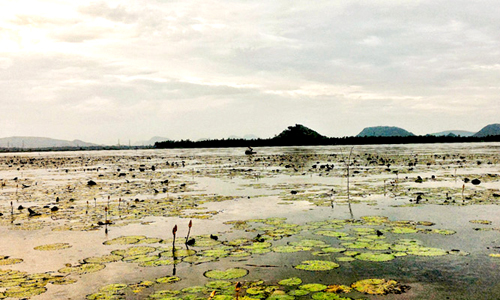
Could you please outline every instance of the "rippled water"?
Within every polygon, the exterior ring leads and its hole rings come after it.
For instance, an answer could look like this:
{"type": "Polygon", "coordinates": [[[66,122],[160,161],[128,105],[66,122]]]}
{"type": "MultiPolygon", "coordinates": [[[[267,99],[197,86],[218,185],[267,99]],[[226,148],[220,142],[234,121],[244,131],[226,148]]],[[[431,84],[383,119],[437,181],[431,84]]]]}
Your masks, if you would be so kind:
{"type": "MultiPolygon", "coordinates": [[[[255,149],[258,153],[252,157],[245,156],[242,148],[105,151],[45,153],[1,154],[0,177],[6,185],[0,192],[2,211],[0,254],[23,259],[22,263],[0,267],[32,273],[56,272],[67,264],[75,264],[88,257],[108,254],[111,249],[128,247],[121,245],[111,248],[102,243],[120,236],[137,235],[169,239],[174,225],[179,225],[179,237],[186,234],[189,217],[153,215],[154,205],[130,219],[135,222],[121,224],[131,212],[123,207],[142,200],[152,203],[169,199],[180,205],[192,197],[202,200],[212,196],[231,196],[231,200],[219,202],[200,202],[201,211],[215,212],[210,219],[193,219],[193,235],[216,234],[223,240],[257,234],[232,229],[225,221],[279,217],[286,218],[286,222],[303,225],[309,222],[333,219],[358,219],[370,215],[386,216],[391,220],[429,221],[436,224],[431,227],[456,231],[454,235],[412,233],[399,236],[387,234],[389,240],[398,238],[419,239],[425,246],[467,252],[466,256],[452,255],[434,257],[406,256],[387,262],[356,261],[341,264],[340,268],[324,272],[306,272],[292,268],[303,260],[318,259],[309,252],[255,255],[239,259],[227,258],[197,265],[182,263],[175,266],[175,272],[182,280],[174,286],[183,287],[202,284],[208,280],[202,275],[206,270],[245,267],[251,272],[244,280],[263,280],[272,282],[293,276],[301,277],[305,282],[347,284],[366,278],[381,278],[394,279],[412,287],[406,294],[380,296],[356,295],[372,299],[500,299],[500,258],[493,258],[488,255],[500,252],[500,234],[498,230],[478,231],[474,228],[500,228],[500,208],[493,194],[500,191],[499,167],[500,143],[477,144],[388,145],[355,146],[353,151],[350,184],[351,201],[347,201],[345,166],[350,147],[331,146],[319,147],[274,147],[255,149]],[[72,230],[54,231],[55,227],[80,222],[80,218],[94,214],[102,219],[108,195],[115,213],[107,235],[103,226],[91,231],[72,230]],[[26,211],[17,210],[19,205],[43,211],[43,205],[60,206],[67,204],[64,209],[73,213],[63,216],[47,213],[36,219],[26,218],[26,211]],[[8,163],[12,159],[58,160],[58,165],[41,166],[8,163]],[[35,246],[61,242],[72,244],[70,249],[43,252],[34,250],[35,246]],[[390,166],[364,163],[365,153],[395,160],[390,166]],[[34,230],[16,230],[20,225],[43,221],[44,227],[34,230]],[[463,183],[464,177],[484,179],[479,186],[463,183]],[[428,200],[413,206],[416,192],[422,192],[428,200]],[[490,220],[492,225],[473,224],[469,220],[490,220]],[[407,162],[417,157],[420,163],[411,169],[407,162]],[[164,191],[158,181],[169,179],[168,189],[164,191]],[[335,164],[331,171],[319,169],[323,164],[335,164]],[[99,184],[91,189],[85,184],[92,179],[99,184]],[[122,199],[119,216],[116,212],[118,198],[122,199]],[[397,187],[389,192],[391,181],[396,181],[397,187]],[[414,182],[417,175],[425,179],[423,183],[414,182]],[[138,171],[142,164],[149,168],[144,172],[138,171]],[[119,172],[128,173],[124,178],[118,177],[119,172]],[[12,200],[15,215],[10,214],[12,200]],[[443,160],[441,155],[452,155],[443,160]],[[460,193],[464,185],[464,196],[460,193]]],[[[32,299],[82,299],[109,283],[134,283],[174,274],[174,266],[147,268],[132,263],[114,262],[99,272],[78,276],[76,283],[62,286],[48,285],[46,292],[32,299]]],[[[283,245],[302,238],[321,239],[338,246],[339,240],[315,236],[308,230],[298,235],[273,241],[273,245],[283,245]]],[[[146,292],[129,298],[147,298],[146,292]]],[[[319,259],[334,259],[333,255],[319,259]]],[[[187,209],[186,214],[198,211],[187,209]]]]}

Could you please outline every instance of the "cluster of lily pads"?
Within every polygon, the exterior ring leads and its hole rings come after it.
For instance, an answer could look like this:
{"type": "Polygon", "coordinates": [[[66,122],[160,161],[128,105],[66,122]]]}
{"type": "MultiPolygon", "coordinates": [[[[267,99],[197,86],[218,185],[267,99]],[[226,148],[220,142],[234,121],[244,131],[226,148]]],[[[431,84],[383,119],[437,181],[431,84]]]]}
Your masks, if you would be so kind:
{"type": "Polygon", "coordinates": [[[394,280],[372,278],[356,281],[349,286],[338,284],[303,283],[302,279],[298,277],[293,277],[280,280],[276,282],[267,282],[263,280],[249,281],[233,281],[236,279],[240,280],[248,274],[248,270],[241,268],[232,268],[224,270],[209,270],[203,274],[211,280],[203,285],[190,286],[178,289],[169,286],[181,280],[178,276],[168,276],[149,281],[143,281],[132,284],[111,284],[101,287],[98,292],[87,295],[86,299],[90,300],[105,299],[127,299],[127,296],[138,294],[147,299],[190,300],[231,300],[235,299],[250,300],[266,299],[271,300],[292,300],[298,297],[302,299],[325,300],[353,300],[346,295],[357,295],[361,294],[374,295],[399,294],[407,291],[410,286],[403,285],[394,280]]]}

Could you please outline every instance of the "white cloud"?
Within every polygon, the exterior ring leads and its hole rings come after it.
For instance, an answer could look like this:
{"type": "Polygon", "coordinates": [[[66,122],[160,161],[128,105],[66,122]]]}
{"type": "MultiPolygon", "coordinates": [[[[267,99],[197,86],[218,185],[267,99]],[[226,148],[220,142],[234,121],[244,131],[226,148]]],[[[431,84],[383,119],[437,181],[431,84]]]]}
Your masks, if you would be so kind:
{"type": "Polygon", "coordinates": [[[19,134],[31,136],[53,131],[60,138],[84,138],[91,142],[114,143],[120,134],[122,139],[143,140],[155,135],[183,138],[220,137],[250,133],[271,137],[287,126],[302,122],[327,135],[355,135],[365,126],[391,124],[418,132],[447,130],[452,124],[455,129],[479,128],[489,123],[498,123],[496,115],[483,107],[497,107],[500,49],[498,15],[500,7],[489,1],[474,3],[461,0],[452,4],[431,0],[406,2],[381,0],[364,2],[300,1],[230,1],[220,0],[198,1],[116,1],[78,2],[66,0],[6,0],[0,4],[0,97],[4,110],[4,121],[0,136],[19,134]],[[29,116],[28,121],[19,122],[21,116],[29,116]]]}

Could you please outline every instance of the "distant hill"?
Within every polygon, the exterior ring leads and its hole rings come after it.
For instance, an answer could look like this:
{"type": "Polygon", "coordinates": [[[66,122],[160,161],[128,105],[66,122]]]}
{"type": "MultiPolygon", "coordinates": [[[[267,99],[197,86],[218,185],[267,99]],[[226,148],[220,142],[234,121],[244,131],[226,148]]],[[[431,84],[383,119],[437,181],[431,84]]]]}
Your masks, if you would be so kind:
{"type": "Polygon", "coordinates": [[[414,134],[403,129],[398,127],[384,126],[378,126],[376,127],[368,127],[363,129],[357,136],[358,137],[398,137],[415,136],[414,134]]]}
{"type": "Polygon", "coordinates": [[[139,141],[134,144],[137,146],[144,146],[153,145],[157,142],[160,142],[169,140],[169,138],[162,137],[158,136],[155,136],[150,139],[146,141],[139,141]]]}
{"type": "Polygon", "coordinates": [[[51,148],[74,147],[86,147],[99,146],[99,145],[78,140],[70,141],[41,137],[16,136],[12,137],[0,138],[0,147],[7,148],[22,148],[26,149],[41,148],[51,148]]]}
{"type": "Polygon", "coordinates": [[[258,139],[258,137],[252,134],[247,134],[242,137],[234,135],[229,136],[228,139],[238,139],[251,140],[258,139]]]}
{"type": "Polygon", "coordinates": [[[458,136],[465,137],[472,136],[476,133],[473,132],[460,130],[451,130],[447,131],[444,131],[436,133],[432,133],[428,135],[435,136],[458,136]]]}
{"type": "Polygon", "coordinates": [[[289,141],[293,141],[296,145],[302,143],[306,144],[310,142],[324,139],[328,139],[327,137],[322,135],[315,131],[300,124],[296,124],[295,126],[290,126],[272,139],[275,140],[289,141]]]}
{"type": "Polygon", "coordinates": [[[491,124],[484,127],[479,131],[472,136],[476,137],[480,137],[493,136],[500,135],[500,124],[496,123],[498,124],[491,124]]]}

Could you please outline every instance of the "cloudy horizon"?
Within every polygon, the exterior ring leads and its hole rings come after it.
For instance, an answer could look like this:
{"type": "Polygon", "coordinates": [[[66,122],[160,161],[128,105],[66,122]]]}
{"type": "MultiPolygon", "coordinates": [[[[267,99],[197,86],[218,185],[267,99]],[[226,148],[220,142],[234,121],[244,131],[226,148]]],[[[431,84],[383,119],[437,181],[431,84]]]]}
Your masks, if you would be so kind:
{"type": "Polygon", "coordinates": [[[82,2],[62,0],[5,0],[0,5],[0,95],[2,110],[0,137],[17,136],[39,136],[104,144],[116,144],[118,140],[136,142],[159,136],[177,139],[223,138],[253,134],[262,138],[272,137],[291,125],[302,124],[327,136],[336,137],[357,135],[366,126],[398,126],[416,134],[455,130],[477,131],[490,123],[499,123],[500,35],[499,7],[492,1],[418,1],[404,2],[389,0],[361,1],[163,1],[159,0],[82,2]]]}

